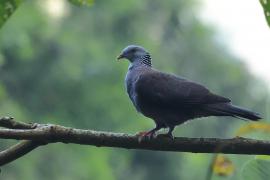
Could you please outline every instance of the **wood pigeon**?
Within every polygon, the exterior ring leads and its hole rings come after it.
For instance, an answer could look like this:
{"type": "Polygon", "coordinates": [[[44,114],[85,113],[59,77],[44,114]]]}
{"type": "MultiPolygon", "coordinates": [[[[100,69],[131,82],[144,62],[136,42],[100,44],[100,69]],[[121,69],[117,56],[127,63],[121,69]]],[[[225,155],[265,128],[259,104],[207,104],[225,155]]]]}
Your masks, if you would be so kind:
{"type": "Polygon", "coordinates": [[[179,76],[161,72],[153,68],[151,62],[151,56],[143,47],[135,45],[130,45],[123,49],[121,53],[116,59],[128,59],[130,63],[125,79],[126,89],[130,99],[138,112],[142,113],[145,116],[154,120],[156,127],[146,132],[139,134],[143,137],[153,137],[156,131],[160,130],[162,128],[170,128],[166,136],[173,137],[172,132],[177,124],[179,125],[191,119],[210,116],[228,116],[256,121],[262,118],[258,113],[233,105],[230,99],[214,94],[202,85],[179,76]]]}

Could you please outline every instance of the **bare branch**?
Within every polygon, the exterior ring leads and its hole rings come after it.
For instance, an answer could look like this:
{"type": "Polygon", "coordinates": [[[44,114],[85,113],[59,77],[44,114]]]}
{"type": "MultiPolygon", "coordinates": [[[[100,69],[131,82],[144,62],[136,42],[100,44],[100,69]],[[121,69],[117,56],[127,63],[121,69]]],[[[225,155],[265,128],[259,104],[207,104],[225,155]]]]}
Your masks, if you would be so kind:
{"type": "Polygon", "coordinates": [[[39,143],[34,141],[24,140],[13,146],[5,150],[0,152],[0,166],[2,166],[19,158],[23,156],[36,148],[42,144],[39,143]]]}
{"type": "Polygon", "coordinates": [[[0,119],[0,127],[3,127],[13,129],[33,129],[37,126],[35,124],[27,123],[26,123],[15,121],[13,117],[4,117],[0,119]]]}
{"type": "MultiPolygon", "coordinates": [[[[34,149],[41,145],[40,143],[34,141],[24,140],[12,146],[5,150],[0,152],[0,166],[4,165],[23,156],[34,149]]],[[[15,121],[13,117],[4,117],[0,119],[0,127],[3,127],[13,129],[33,129],[37,127],[37,125],[36,124],[19,122],[15,121]]]]}
{"type": "Polygon", "coordinates": [[[120,133],[113,133],[89,130],[76,129],[55,125],[42,126],[44,127],[31,130],[0,129],[0,138],[5,139],[16,139],[21,140],[25,139],[53,143],[57,142],[89,145],[93,145],[98,147],[102,146],[111,147],[115,147],[131,149],[142,149],[164,151],[195,152],[193,153],[217,153],[217,149],[220,149],[219,152],[233,154],[263,154],[270,155],[270,141],[264,141],[241,138],[226,139],[206,138],[192,138],[178,137],[173,140],[168,138],[161,137],[150,140],[145,139],[139,142],[137,136],[120,133]]]}
{"type": "Polygon", "coordinates": [[[40,145],[59,142],[64,143],[71,143],[85,145],[91,145],[99,147],[113,147],[131,149],[138,149],[160,151],[173,151],[182,152],[205,153],[214,153],[237,154],[259,154],[270,155],[270,142],[268,141],[257,140],[242,138],[223,139],[209,138],[194,138],[178,137],[172,140],[172,139],[162,137],[158,137],[150,140],[146,138],[139,142],[138,136],[120,133],[113,133],[89,130],[77,129],[56,125],[46,125],[38,124],[35,129],[0,129],[0,138],[5,139],[30,140],[32,141],[24,141],[0,153],[0,165],[2,165],[16,159],[29,152],[40,145]]]}

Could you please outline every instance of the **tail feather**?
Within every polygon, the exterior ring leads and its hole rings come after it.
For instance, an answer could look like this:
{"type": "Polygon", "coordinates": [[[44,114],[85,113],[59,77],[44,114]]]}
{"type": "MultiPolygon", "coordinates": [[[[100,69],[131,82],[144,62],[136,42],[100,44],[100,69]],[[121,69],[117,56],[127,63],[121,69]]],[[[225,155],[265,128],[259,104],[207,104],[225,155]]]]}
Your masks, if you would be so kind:
{"type": "Polygon", "coordinates": [[[258,113],[250,111],[250,110],[240,107],[233,105],[229,103],[221,103],[219,104],[212,104],[207,106],[207,110],[214,114],[212,115],[221,116],[229,116],[241,118],[248,119],[253,121],[257,121],[263,118],[258,113]]]}

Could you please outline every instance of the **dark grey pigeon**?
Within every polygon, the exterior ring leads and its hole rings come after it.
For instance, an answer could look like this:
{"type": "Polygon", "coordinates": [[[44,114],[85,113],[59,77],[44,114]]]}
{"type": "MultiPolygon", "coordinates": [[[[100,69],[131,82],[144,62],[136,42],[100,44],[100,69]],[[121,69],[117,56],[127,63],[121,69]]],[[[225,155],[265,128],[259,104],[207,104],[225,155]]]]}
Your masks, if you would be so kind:
{"type": "Polygon", "coordinates": [[[152,68],[151,60],[151,56],[142,46],[131,45],[124,48],[118,58],[119,59],[125,58],[129,60],[130,64],[127,72],[125,81],[127,92],[131,100],[138,112],[142,113],[143,115],[152,119],[155,121],[156,127],[150,131],[141,133],[142,136],[146,136],[153,137],[156,131],[162,128],[170,128],[166,136],[173,137],[172,132],[176,125],[182,124],[186,121],[196,118],[211,116],[229,116],[239,118],[248,119],[254,121],[261,119],[259,114],[232,104],[230,99],[217,95],[211,92],[205,87],[202,85],[181,77],[171,74],[164,73],[152,68]]]}

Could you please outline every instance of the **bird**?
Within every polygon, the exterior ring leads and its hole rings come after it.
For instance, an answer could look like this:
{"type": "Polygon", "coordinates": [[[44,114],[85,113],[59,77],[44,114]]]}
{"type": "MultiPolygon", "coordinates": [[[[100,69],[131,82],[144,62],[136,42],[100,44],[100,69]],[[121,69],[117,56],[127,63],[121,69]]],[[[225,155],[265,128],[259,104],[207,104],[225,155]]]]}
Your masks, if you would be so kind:
{"type": "Polygon", "coordinates": [[[173,134],[172,133],[175,127],[185,122],[193,119],[211,116],[227,116],[247,120],[256,121],[262,118],[260,114],[252,111],[232,104],[231,99],[213,93],[207,88],[201,84],[195,82],[183,77],[172,74],[162,72],[152,67],[152,59],[150,54],[146,49],[141,46],[135,45],[129,45],[123,49],[117,58],[118,60],[125,59],[130,62],[125,79],[125,85],[127,93],[130,99],[138,112],[151,119],[154,120],[156,126],[152,129],[148,131],[139,133],[140,137],[155,137],[157,131],[164,127],[169,129],[167,133],[162,135],[173,138],[173,134]]]}

